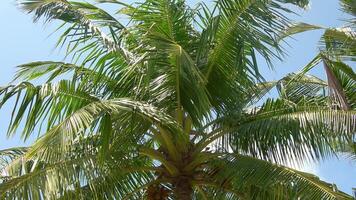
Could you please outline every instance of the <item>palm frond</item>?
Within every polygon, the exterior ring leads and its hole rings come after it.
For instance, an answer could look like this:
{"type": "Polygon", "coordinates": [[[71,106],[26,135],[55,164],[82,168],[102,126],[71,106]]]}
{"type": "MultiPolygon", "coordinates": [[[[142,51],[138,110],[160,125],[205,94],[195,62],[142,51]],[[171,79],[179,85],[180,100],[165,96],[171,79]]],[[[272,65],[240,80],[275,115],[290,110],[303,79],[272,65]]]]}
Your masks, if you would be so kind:
{"type": "Polygon", "coordinates": [[[216,162],[216,168],[212,168],[211,173],[213,173],[216,180],[218,180],[216,183],[236,191],[245,191],[245,198],[254,199],[281,199],[291,199],[295,198],[310,199],[352,199],[352,197],[344,193],[340,192],[330,184],[323,182],[313,175],[302,172],[289,168],[246,156],[238,155],[227,155],[218,160],[212,161],[212,163],[216,162]],[[250,188],[251,193],[248,193],[249,189],[246,188],[250,188]],[[261,196],[266,194],[270,194],[267,196],[261,196]]]}
{"type": "Polygon", "coordinates": [[[227,107],[236,107],[235,102],[239,102],[243,100],[237,97],[249,95],[245,93],[254,85],[256,80],[264,80],[258,70],[256,58],[258,54],[263,56],[268,63],[272,57],[279,57],[280,48],[275,40],[275,36],[287,26],[287,20],[279,10],[280,6],[274,2],[245,0],[243,1],[227,1],[223,0],[217,2],[217,14],[207,22],[206,31],[208,41],[204,41],[207,45],[211,49],[205,57],[207,60],[202,67],[202,70],[206,76],[207,88],[211,97],[212,104],[218,109],[227,109],[227,107]],[[271,20],[277,18],[281,20],[271,20]]]}
{"type": "Polygon", "coordinates": [[[122,24],[107,12],[89,3],[79,2],[75,2],[64,0],[20,0],[19,3],[22,9],[29,13],[34,13],[34,21],[38,21],[43,16],[47,22],[57,19],[62,21],[66,24],[72,24],[63,33],[58,42],[58,44],[64,44],[68,39],[71,40],[67,48],[67,53],[70,53],[79,48],[79,51],[85,51],[96,46],[96,50],[89,53],[93,54],[94,53],[99,55],[104,53],[104,50],[98,50],[100,44],[108,51],[116,51],[127,58],[132,55],[123,47],[120,44],[122,32],[125,28],[122,24]],[[91,40],[95,37],[96,41],[95,42],[91,42],[87,45],[81,48],[77,45],[91,40]]]}
{"type": "Polygon", "coordinates": [[[279,100],[268,100],[262,107],[255,110],[246,115],[231,117],[225,120],[226,124],[221,127],[229,132],[230,144],[236,152],[243,152],[256,157],[274,161],[276,162],[300,164],[302,160],[313,159],[311,160],[322,158],[334,153],[334,143],[338,144],[342,146],[342,143],[347,143],[352,140],[356,127],[355,128],[356,113],[353,111],[348,111],[330,110],[329,108],[316,105],[312,106],[312,102],[305,102],[305,104],[291,104],[287,101],[279,100]],[[234,120],[238,123],[234,126],[228,124],[234,124],[234,120]]]}
{"type": "Polygon", "coordinates": [[[68,199],[89,197],[98,199],[114,197],[120,199],[140,186],[139,184],[147,181],[151,181],[153,177],[152,172],[156,170],[151,167],[151,162],[146,159],[139,158],[135,152],[137,151],[138,141],[133,139],[129,134],[113,136],[110,144],[113,148],[108,149],[106,157],[100,157],[102,142],[97,135],[89,136],[76,141],[69,147],[63,156],[56,160],[45,161],[39,157],[26,158],[26,153],[22,153],[6,165],[2,172],[7,177],[1,177],[0,196],[5,199],[22,198],[22,199],[49,198],[53,198],[68,199]],[[135,184],[129,181],[133,181],[136,176],[135,184]]]}
{"type": "Polygon", "coordinates": [[[129,15],[133,20],[134,27],[138,29],[138,34],[146,35],[146,37],[138,41],[143,44],[136,50],[143,53],[143,59],[135,65],[124,74],[123,82],[127,83],[136,79],[145,80],[138,83],[147,90],[141,92],[140,98],[147,98],[148,95],[153,103],[158,107],[169,105],[169,112],[175,113],[180,124],[185,114],[189,115],[195,124],[199,124],[203,118],[208,115],[210,107],[209,99],[204,87],[204,80],[200,72],[195,63],[194,56],[195,47],[193,42],[187,42],[195,39],[198,33],[194,32],[192,24],[193,16],[192,12],[188,6],[182,1],[173,1],[161,0],[159,1],[146,1],[135,8],[130,8],[125,10],[125,14],[129,15]],[[145,74],[136,73],[136,71],[145,71],[145,74]],[[177,103],[171,106],[171,102],[177,103]],[[148,64],[141,64],[144,62],[148,64]]]}
{"type": "Polygon", "coordinates": [[[302,23],[297,23],[289,25],[278,37],[279,40],[281,40],[287,37],[290,37],[296,34],[301,33],[308,31],[314,30],[323,29],[323,27],[318,26],[301,22],[302,23]]]}
{"type": "Polygon", "coordinates": [[[36,86],[29,82],[22,82],[16,85],[10,85],[1,89],[0,94],[2,95],[1,106],[9,101],[12,97],[16,97],[16,101],[12,113],[12,115],[8,131],[9,136],[13,134],[18,128],[23,118],[26,117],[22,135],[25,140],[32,134],[35,129],[39,125],[45,120],[47,120],[47,129],[51,128],[54,123],[55,123],[63,117],[86,104],[90,102],[98,100],[98,98],[89,94],[82,90],[75,88],[71,81],[67,81],[63,80],[56,84],[48,83],[40,86],[36,86]]]}
{"type": "MultiPolygon", "coordinates": [[[[85,156],[80,158],[63,161],[50,165],[39,164],[31,166],[32,170],[7,180],[2,183],[0,187],[0,196],[5,199],[12,199],[16,198],[27,199],[55,198],[64,199],[72,199],[74,198],[81,199],[90,197],[98,199],[103,198],[122,198],[138,187],[152,180],[153,176],[150,172],[139,170],[138,163],[135,164],[136,171],[127,163],[134,160],[126,160],[126,164],[116,165],[115,168],[108,167],[104,169],[98,168],[98,163],[91,157],[85,156]],[[133,180],[136,184],[131,184],[133,180]]],[[[141,198],[143,193],[141,190],[141,198]]]]}
{"type": "Polygon", "coordinates": [[[10,163],[14,160],[23,155],[29,149],[26,147],[17,147],[13,148],[5,149],[0,150],[0,175],[1,179],[6,179],[6,175],[4,178],[4,171],[3,173],[4,168],[6,168],[9,164],[10,163]]]}
{"type": "Polygon", "coordinates": [[[114,58],[113,59],[114,55],[107,54],[109,55],[104,56],[104,59],[100,59],[94,66],[88,67],[84,65],[78,65],[70,63],[61,62],[55,61],[40,61],[23,64],[18,66],[17,72],[13,82],[18,81],[31,81],[41,79],[46,79],[46,83],[53,82],[58,79],[72,78],[73,84],[77,85],[76,87],[80,89],[89,93],[97,94],[103,98],[112,95],[113,90],[117,87],[117,79],[121,74],[122,67],[125,66],[120,59],[114,58]]]}
{"type": "MultiPolygon", "coordinates": [[[[175,141],[184,141],[183,132],[176,123],[176,122],[164,113],[150,105],[125,99],[113,99],[111,100],[105,100],[93,102],[77,110],[47,132],[32,146],[26,157],[30,158],[36,155],[41,155],[41,158],[47,161],[50,160],[56,160],[62,156],[66,151],[78,137],[82,137],[87,135],[86,130],[90,129],[94,131],[97,125],[97,120],[101,118],[107,114],[112,115],[123,113],[129,113],[142,117],[149,122],[155,124],[159,125],[169,131],[175,133],[173,136],[176,137],[175,141]]],[[[124,127],[126,122],[129,126],[131,118],[122,118],[120,122],[122,122],[124,127]]],[[[100,136],[105,138],[105,134],[109,134],[107,132],[100,136]]],[[[147,132],[143,132],[140,134],[144,134],[147,132]]],[[[106,122],[105,120],[100,123],[106,122]]],[[[125,131],[130,131],[129,129],[125,131]]]]}
{"type": "Polygon", "coordinates": [[[356,5],[355,1],[349,0],[340,0],[340,4],[344,11],[354,16],[356,16],[356,5]]]}
{"type": "Polygon", "coordinates": [[[337,58],[342,59],[348,61],[355,61],[356,51],[356,34],[354,30],[348,27],[343,27],[345,28],[327,29],[325,32],[320,43],[321,43],[321,50],[326,53],[325,54],[334,58],[337,58]]]}
{"type": "Polygon", "coordinates": [[[276,86],[278,92],[281,98],[283,98],[295,103],[305,100],[319,101],[320,105],[324,100],[324,105],[326,104],[325,101],[327,95],[326,90],[329,84],[323,80],[322,80],[315,76],[311,75],[304,75],[291,73],[285,76],[285,77],[278,81],[278,83],[276,86]]]}
{"type": "Polygon", "coordinates": [[[324,68],[326,72],[328,80],[328,84],[330,93],[331,101],[336,106],[344,110],[350,110],[354,103],[354,99],[356,98],[354,94],[356,81],[355,76],[356,76],[351,67],[344,63],[336,60],[336,62],[324,57],[323,59],[324,63],[324,68]]]}

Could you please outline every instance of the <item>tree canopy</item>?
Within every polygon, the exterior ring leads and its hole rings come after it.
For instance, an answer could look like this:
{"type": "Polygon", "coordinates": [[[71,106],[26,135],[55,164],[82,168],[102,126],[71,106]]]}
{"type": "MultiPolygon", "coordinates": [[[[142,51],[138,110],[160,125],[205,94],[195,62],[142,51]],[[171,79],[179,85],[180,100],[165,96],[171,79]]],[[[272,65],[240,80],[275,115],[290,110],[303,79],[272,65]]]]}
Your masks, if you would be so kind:
{"type": "MultiPolygon", "coordinates": [[[[56,31],[61,33],[56,46],[65,50],[67,61],[38,61],[20,65],[12,83],[0,88],[1,106],[11,100],[15,100],[8,132],[9,137],[20,131],[24,141],[36,133],[39,138],[29,147],[13,148],[0,151],[0,198],[5,199],[140,199],[156,200],[175,199],[179,200],[196,199],[320,199],[327,200],[352,199],[352,197],[338,190],[336,186],[322,181],[316,176],[287,167],[291,162],[296,165],[325,158],[339,152],[348,152],[355,157],[356,107],[356,76],[349,64],[355,62],[356,42],[355,19],[351,18],[343,28],[328,28],[302,23],[293,23],[285,15],[293,13],[290,5],[305,8],[309,2],[305,0],[217,0],[208,5],[202,1],[195,7],[188,6],[184,0],[146,0],[130,4],[117,0],[76,1],[60,0],[20,0],[19,4],[22,9],[33,16],[35,22],[42,19],[45,24],[55,20],[63,22],[56,31]],[[280,80],[268,80],[261,75],[257,57],[261,56],[273,68],[272,59],[282,59],[284,50],[281,44],[285,38],[294,34],[312,29],[326,29],[320,44],[320,53],[299,72],[289,74],[280,80]],[[328,79],[324,80],[307,73],[319,63],[323,63],[328,79]],[[278,96],[272,98],[267,94],[273,89],[278,90],[278,96]],[[34,81],[44,81],[38,85],[34,81]]],[[[341,0],[342,8],[354,18],[355,8],[354,1],[341,0]]]]}

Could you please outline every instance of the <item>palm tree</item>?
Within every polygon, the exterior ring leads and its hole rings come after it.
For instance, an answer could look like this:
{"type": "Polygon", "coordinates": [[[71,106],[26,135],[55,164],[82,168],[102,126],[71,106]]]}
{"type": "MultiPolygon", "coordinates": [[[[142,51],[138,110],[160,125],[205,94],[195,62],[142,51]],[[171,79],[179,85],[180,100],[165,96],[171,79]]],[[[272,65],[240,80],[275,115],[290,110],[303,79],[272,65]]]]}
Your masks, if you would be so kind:
{"type": "Polygon", "coordinates": [[[262,56],[271,65],[271,59],[280,58],[283,52],[278,43],[278,36],[291,24],[284,14],[292,12],[285,7],[287,3],[304,7],[309,3],[305,0],[219,0],[208,6],[202,2],[195,8],[191,8],[182,0],[149,0],[129,5],[116,0],[98,0],[98,4],[60,0],[21,0],[20,5],[26,12],[33,13],[35,22],[42,17],[48,22],[56,19],[64,22],[57,30],[63,30],[57,45],[64,48],[72,63],[47,61],[32,62],[20,66],[12,85],[1,88],[2,105],[12,99],[16,99],[8,132],[10,137],[23,125],[21,137],[25,140],[37,133],[39,138],[29,147],[6,149],[1,152],[0,199],[179,199],[353,199],[332,185],[321,181],[315,176],[284,166],[291,163],[299,164],[324,158],[352,143],[355,131],[356,117],[354,109],[342,109],[338,106],[330,106],[330,94],[324,91],[328,88],[327,82],[307,74],[291,74],[278,81],[268,82],[260,75],[256,56],[262,56]],[[105,5],[117,6],[116,17],[101,9],[105,5]],[[275,98],[263,98],[271,88],[277,88],[280,95],[275,98]],[[40,86],[33,83],[41,80],[46,80],[40,86]]]}

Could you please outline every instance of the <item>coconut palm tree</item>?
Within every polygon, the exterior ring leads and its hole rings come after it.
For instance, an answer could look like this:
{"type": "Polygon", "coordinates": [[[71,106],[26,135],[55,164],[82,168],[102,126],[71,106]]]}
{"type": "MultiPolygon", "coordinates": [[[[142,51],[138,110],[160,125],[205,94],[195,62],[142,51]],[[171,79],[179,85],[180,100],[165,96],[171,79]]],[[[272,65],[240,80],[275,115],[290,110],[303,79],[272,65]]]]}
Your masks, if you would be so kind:
{"type": "Polygon", "coordinates": [[[24,140],[37,133],[39,138],[29,147],[7,149],[0,152],[1,159],[0,194],[1,199],[146,199],[150,200],[169,199],[185,200],[190,199],[353,199],[332,185],[319,180],[316,176],[295,170],[285,165],[299,164],[324,158],[351,143],[355,132],[356,117],[354,109],[345,109],[330,105],[327,82],[306,74],[291,74],[278,81],[267,82],[260,74],[256,57],[261,55],[270,65],[272,59],[280,58],[283,53],[278,37],[291,25],[285,14],[291,12],[284,6],[292,4],[303,7],[309,2],[302,0],[219,0],[208,5],[201,3],[195,8],[191,8],[182,0],[148,0],[130,5],[116,0],[97,0],[99,4],[61,0],[21,0],[20,5],[25,11],[33,14],[35,22],[43,17],[46,23],[57,19],[64,23],[57,28],[62,31],[57,45],[63,47],[70,62],[50,61],[41,61],[20,65],[13,84],[1,88],[2,105],[12,99],[16,99],[8,132],[10,137],[19,129],[24,140]],[[271,88],[277,88],[280,96],[273,98],[263,98],[271,88]],[[101,8],[107,7],[111,12],[116,5],[115,17],[101,8]],[[44,84],[34,85],[42,80],[44,84]]]}

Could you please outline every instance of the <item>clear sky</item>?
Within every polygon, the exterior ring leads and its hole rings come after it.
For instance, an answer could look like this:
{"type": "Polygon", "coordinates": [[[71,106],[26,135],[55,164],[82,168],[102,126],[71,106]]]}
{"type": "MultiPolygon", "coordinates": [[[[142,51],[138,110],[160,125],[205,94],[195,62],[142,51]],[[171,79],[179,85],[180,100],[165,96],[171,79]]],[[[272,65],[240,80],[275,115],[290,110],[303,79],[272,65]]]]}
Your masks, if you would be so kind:
{"type": "MultiPolygon", "coordinates": [[[[34,24],[30,16],[23,13],[16,7],[15,0],[0,0],[0,7],[0,86],[7,84],[12,78],[16,70],[15,66],[31,61],[50,60],[62,60],[63,57],[54,48],[57,37],[48,37],[56,27],[52,25],[34,24]]],[[[316,55],[318,42],[323,31],[314,31],[296,35],[293,39],[287,40],[290,46],[286,48],[288,55],[283,62],[275,62],[275,70],[270,72],[266,66],[262,65],[262,71],[269,80],[277,79],[290,72],[294,72],[298,70],[306,64],[316,55]]],[[[322,180],[336,184],[342,190],[351,194],[351,188],[356,186],[356,164],[344,159],[329,158],[331,159],[315,164],[310,164],[304,167],[303,170],[311,172],[321,177],[322,180]]],[[[328,27],[337,27],[343,24],[341,20],[348,17],[340,11],[338,0],[311,0],[311,6],[307,11],[298,10],[299,16],[293,16],[295,20],[321,25],[328,27]]],[[[18,137],[6,138],[6,131],[11,113],[11,105],[6,105],[0,112],[0,149],[25,145],[18,137]]],[[[319,67],[312,72],[321,77],[325,76],[323,70],[319,67]]],[[[189,3],[194,5],[199,0],[190,0],[189,3]]],[[[355,71],[356,66],[352,66],[355,71]]]]}

